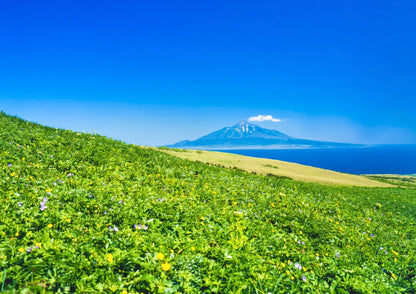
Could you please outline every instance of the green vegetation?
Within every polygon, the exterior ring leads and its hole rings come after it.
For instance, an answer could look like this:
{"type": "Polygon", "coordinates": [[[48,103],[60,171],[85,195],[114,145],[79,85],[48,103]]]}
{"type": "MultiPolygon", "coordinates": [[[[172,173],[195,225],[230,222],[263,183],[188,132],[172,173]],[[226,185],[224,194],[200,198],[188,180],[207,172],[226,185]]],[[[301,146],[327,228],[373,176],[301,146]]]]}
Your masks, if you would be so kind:
{"type": "Polygon", "coordinates": [[[412,175],[403,176],[401,175],[368,175],[367,177],[371,179],[377,180],[381,182],[388,183],[394,185],[405,187],[411,187],[416,188],[416,176],[412,175]]]}
{"type": "Polygon", "coordinates": [[[289,162],[262,158],[258,158],[221,152],[179,149],[158,148],[160,150],[184,159],[202,162],[225,167],[235,168],[264,175],[274,175],[278,177],[290,178],[299,181],[331,185],[374,187],[392,187],[393,185],[388,182],[384,182],[362,176],[337,172],[289,162]]]}
{"type": "Polygon", "coordinates": [[[74,292],[97,293],[299,293],[415,293],[416,251],[416,193],[414,189],[394,188],[332,187],[252,174],[236,169],[223,168],[178,158],[153,148],[144,148],[112,140],[105,137],[43,127],[2,113],[0,117],[0,290],[7,292],[61,293],[74,292]]]}

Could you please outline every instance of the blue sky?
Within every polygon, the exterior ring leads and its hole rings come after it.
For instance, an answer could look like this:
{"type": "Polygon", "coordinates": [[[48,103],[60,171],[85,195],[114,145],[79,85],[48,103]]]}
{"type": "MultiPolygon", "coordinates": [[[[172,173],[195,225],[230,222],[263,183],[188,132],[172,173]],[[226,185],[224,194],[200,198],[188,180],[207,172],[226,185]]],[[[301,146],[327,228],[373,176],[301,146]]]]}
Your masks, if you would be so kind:
{"type": "Polygon", "coordinates": [[[416,143],[416,42],[415,1],[312,1],[104,1],[23,1],[3,0],[0,4],[0,109],[10,114],[55,127],[98,133],[140,145],[170,144],[183,139],[193,139],[252,116],[268,113],[282,122],[260,122],[261,126],[280,130],[294,136],[311,139],[359,143],[416,143]]]}

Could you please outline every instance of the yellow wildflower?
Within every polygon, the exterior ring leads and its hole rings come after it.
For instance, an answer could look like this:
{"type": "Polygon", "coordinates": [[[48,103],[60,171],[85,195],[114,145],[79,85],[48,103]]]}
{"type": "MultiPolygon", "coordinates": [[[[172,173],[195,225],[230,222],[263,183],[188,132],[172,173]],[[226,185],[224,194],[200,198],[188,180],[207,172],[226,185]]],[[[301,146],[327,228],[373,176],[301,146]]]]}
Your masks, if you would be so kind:
{"type": "Polygon", "coordinates": [[[47,225],[47,229],[48,227],[49,229],[53,227],[53,223],[52,225],[51,223],[47,225]]]}
{"type": "Polygon", "coordinates": [[[107,260],[109,263],[113,263],[113,256],[110,252],[108,255],[107,253],[107,260]]]}
{"type": "Polygon", "coordinates": [[[19,248],[18,251],[22,253],[24,252],[24,249],[23,248],[19,248]]]}
{"type": "Polygon", "coordinates": [[[159,260],[163,260],[165,257],[163,253],[157,253],[156,258],[159,260]]]}
{"type": "Polygon", "coordinates": [[[162,270],[167,271],[169,271],[171,269],[171,265],[169,263],[165,262],[162,264],[162,270]]]}

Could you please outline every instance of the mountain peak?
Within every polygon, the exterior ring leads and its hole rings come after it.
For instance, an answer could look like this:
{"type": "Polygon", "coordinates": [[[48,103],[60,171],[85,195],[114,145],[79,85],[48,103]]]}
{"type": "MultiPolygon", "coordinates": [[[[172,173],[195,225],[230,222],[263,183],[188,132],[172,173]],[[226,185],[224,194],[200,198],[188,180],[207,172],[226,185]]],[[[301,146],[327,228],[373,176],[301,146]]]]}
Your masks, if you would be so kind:
{"type": "Polygon", "coordinates": [[[295,148],[328,147],[344,147],[349,144],[325,142],[316,141],[296,138],[285,134],[275,130],[266,129],[251,123],[246,120],[244,120],[232,126],[221,129],[199,138],[193,141],[183,141],[172,145],[168,145],[168,147],[182,147],[196,149],[231,149],[254,148],[295,148]]]}
{"type": "Polygon", "coordinates": [[[257,125],[252,124],[245,120],[241,121],[228,129],[235,131],[239,133],[254,133],[258,127],[257,125]]]}

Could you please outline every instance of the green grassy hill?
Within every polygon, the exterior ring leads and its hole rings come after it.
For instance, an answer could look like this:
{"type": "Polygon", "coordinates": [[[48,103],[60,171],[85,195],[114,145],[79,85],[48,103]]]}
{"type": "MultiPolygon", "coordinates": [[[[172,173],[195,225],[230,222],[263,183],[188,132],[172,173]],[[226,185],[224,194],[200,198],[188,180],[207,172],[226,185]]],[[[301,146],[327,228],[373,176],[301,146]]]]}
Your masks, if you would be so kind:
{"type": "Polygon", "coordinates": [[[130,145],[103,137],[45,127],[0,113],[0,290],[13,293],[67,293],[71,292],[94,293],[305,293],[414,293],[416,285],[415,271],[416,263],[416,191],[411,188],[383,188],[335,187],[251,174],[237,169],[229,169],[181,159],[154,149],[130,145]]]}

